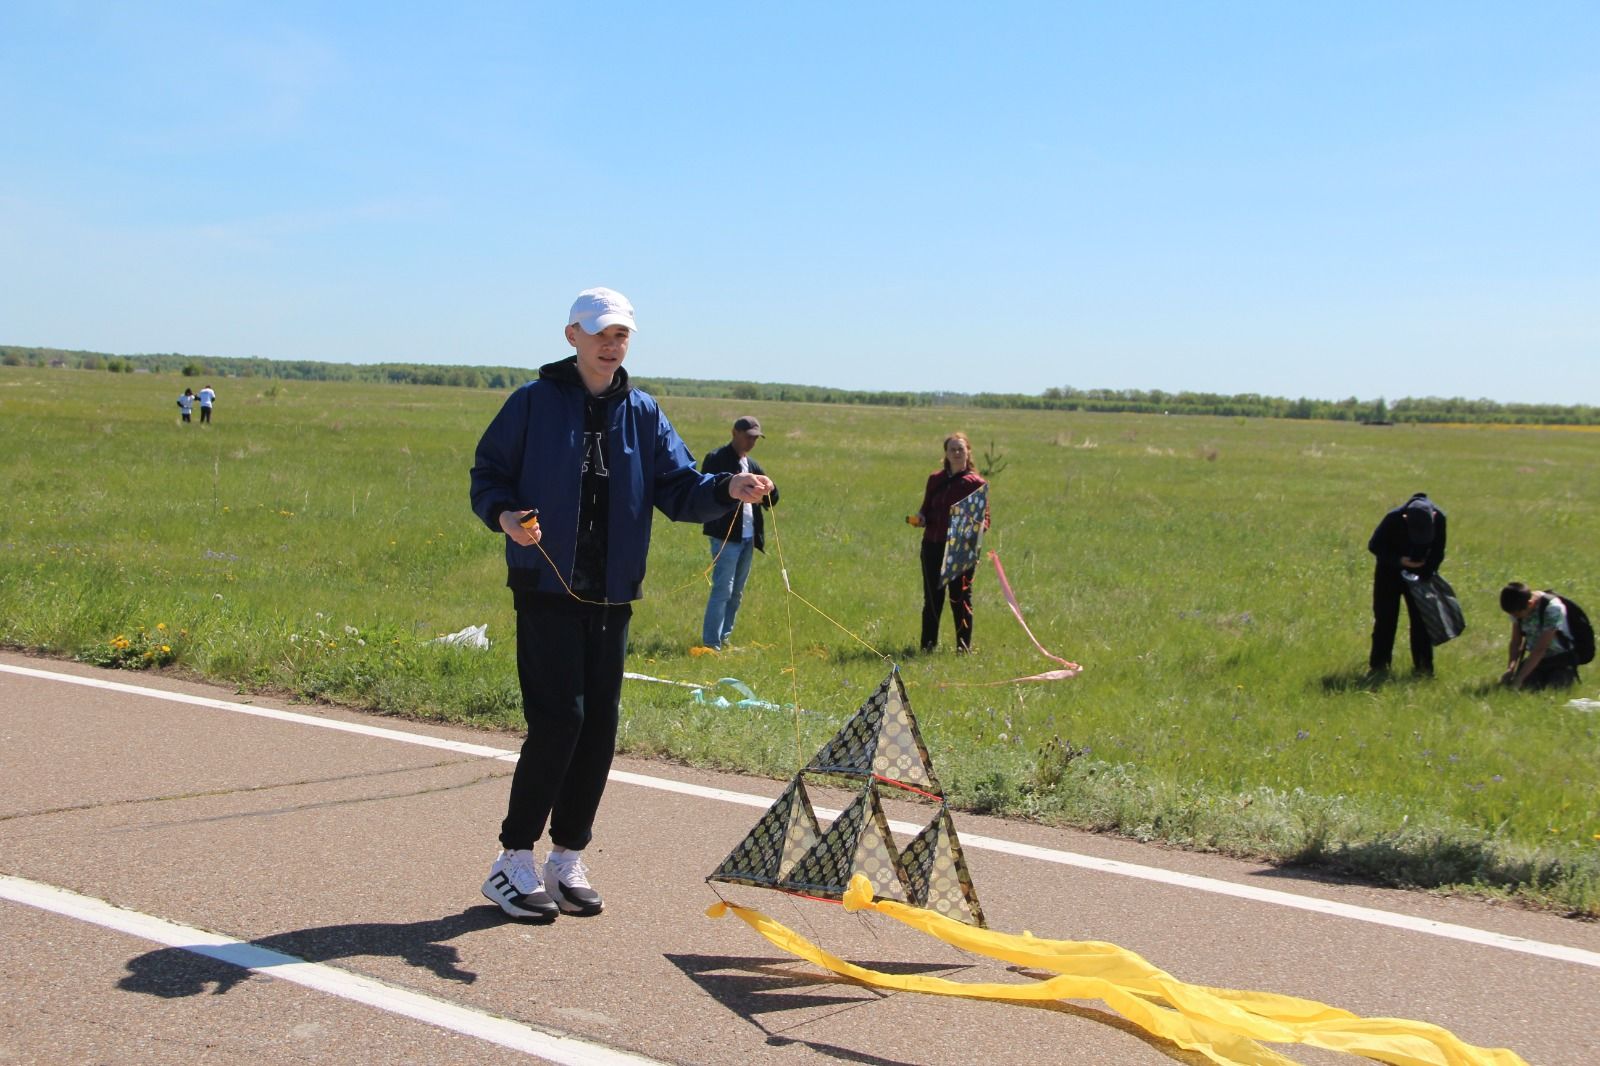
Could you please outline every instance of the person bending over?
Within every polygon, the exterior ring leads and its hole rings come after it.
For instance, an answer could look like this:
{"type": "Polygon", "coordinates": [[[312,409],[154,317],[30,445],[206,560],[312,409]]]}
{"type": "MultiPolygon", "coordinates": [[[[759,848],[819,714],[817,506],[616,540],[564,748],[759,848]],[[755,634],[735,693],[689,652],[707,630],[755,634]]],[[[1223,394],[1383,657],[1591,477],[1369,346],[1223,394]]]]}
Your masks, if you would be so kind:
{"type": "Polygon", "coordinates": [[[1500,594],[1500,608],[1512,617],[1507,669],[1500,680],[1509,687],[1533,690],[1570,687],[1578,681],[1577,664],[1566,604],[1553,593],[1533,590],[1523,583],[1514,581],[1505,585],[1500,594]]]}

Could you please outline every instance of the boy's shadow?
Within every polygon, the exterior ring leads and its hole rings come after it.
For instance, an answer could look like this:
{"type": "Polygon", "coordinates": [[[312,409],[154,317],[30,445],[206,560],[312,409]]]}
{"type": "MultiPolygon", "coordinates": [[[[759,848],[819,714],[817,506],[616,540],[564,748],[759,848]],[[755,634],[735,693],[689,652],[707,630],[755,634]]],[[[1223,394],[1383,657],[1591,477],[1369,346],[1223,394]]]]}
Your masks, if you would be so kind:
{"type": "Polygon", "coordinates": [[[250,971],[298,961],[321,962],[359,955],[399,957],[411,965],[427,969],[442,979],[469,984],[476,980],[476,973],[459,968],[459,950],[442,942],[465,934],[505,924],[505,919],[499,908],[485,905],[472,907],[454,916],[410,923],[356,923],[307,928],[268,936],[244,943],[162,948],[136,957],[128,962],[129,973],[117,982],[120,989],[168,998],[198,995],[215,983],[213,994],[224,994],[250,976],[250,971]]]}

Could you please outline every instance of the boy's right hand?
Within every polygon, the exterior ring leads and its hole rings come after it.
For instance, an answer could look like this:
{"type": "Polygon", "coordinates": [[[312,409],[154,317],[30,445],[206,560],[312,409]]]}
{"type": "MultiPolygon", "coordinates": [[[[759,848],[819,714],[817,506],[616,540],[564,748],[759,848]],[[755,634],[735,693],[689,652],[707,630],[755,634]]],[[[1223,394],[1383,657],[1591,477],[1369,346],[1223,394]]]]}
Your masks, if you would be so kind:
{"type": "Polygon", "coordinates": [[[504,533],[520,546],[529,547],[538,543],[542,538],[542,531],[536,520],[528,528],[522,525],[523,520],[530,516],[536,516],[537,511],[529,509],[517,511],[502,511],[499,517],[499,524],[504,533]]]}

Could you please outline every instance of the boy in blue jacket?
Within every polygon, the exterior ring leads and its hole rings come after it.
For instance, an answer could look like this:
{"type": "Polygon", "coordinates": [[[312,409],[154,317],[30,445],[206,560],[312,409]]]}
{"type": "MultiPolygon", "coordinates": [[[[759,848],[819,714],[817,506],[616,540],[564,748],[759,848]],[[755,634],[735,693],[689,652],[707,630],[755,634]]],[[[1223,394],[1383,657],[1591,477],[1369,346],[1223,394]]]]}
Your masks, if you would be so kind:
{"type": "Polygon", "coordinates": [[[541,367],[538,378],[513,392],[479,440],[471,473],[472,509],[489,528],[505,535],[508,579],[517,616],[517,662],[528,732],[514,773],[497,856],[481,891],[513,918],[550,922],[560,913],[589,916],[603,908],[580,855],[589,842],[614,751],[631,601],[641,596],[654,507],[673,520],[703,522],[728,511],[736,501],[756,503],[773,490],[769,479],[756,474],[704,475],[654,399],[631,386],[622,365],[636,327],[633,306],[616,291],[597,287],[578,294],[564,332],[576,355],[541,367]],[[552,848],[548,861],[539,864],[532,848],[548,827],[552,848]]]}

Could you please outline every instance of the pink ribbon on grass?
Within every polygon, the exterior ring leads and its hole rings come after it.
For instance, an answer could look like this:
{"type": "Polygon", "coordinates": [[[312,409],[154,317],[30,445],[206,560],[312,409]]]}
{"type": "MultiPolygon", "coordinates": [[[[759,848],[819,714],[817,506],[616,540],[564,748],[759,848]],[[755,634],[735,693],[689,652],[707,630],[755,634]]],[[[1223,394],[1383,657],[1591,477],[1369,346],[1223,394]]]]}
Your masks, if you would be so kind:
{"type": "Polygon", "coordinates": [[[994,565],[1004,597],[1012,612],[1037,650],[1046,657],[1062,665],[1062,669],[1047,671],[1039,674],[1013,679],[1017,682],[1032,681],[1049,681],[1069,679],[1081,673],[1082,667],[1078,664],[1057,656],[1043,647],[1034,635],[1024,619],[1014,593],[1008,581],[997,552],[991,550],[988,554],[994,565]]]}

